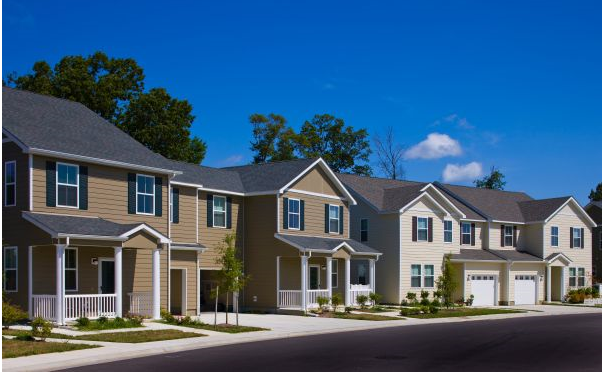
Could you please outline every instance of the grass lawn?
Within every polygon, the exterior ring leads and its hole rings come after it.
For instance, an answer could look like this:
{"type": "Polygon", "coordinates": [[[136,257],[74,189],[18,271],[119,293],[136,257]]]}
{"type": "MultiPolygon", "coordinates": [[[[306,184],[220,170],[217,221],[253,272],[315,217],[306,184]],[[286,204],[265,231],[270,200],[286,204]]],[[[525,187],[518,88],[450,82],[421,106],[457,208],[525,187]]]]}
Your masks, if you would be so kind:
{"type": "Polygon", "coordinates": [[[239,333],[259,331],[267,331],[271,329],[257,327],[245,326],[238,326],[231,324],[218,324],[216,329],[215,325],[198,322],[182,323],[181,324],[173,323],[169,323],[164,321],[160,321],[161,323],[174,325],[192,328],[199,329],[221,332],[228,333],[239,333]]]}
{"type": "Polygon", "coordinates": [[[454,308],[452,309],[440,309],[438,313],[432,314],[422,314],[408,315],[404,317],[418,318],[421,319],[439,318],[456,317],[476,316],[487,315],[500,314],[523,313],[527,311],[522,310],[504,309],[482,308],[454,308]]]}
{"type": "Polygon", "coordinates": [[[93,345],[75,344],[55,342],[27,341],[23,341],[7,339],[2,339],[2,358],[12,358],[31,355],[78,350],[93,348],[99,347],[100,346],[93,345]]]}
{"type": "Polygon", "coordinates": [[[76,330],[84,331],[109,330],[113,329],[134,328],[140,328],[145,327],[139,323],[131,321],[127,319],[107,319],[103,321],[95,320],[88,321],[85,325],[77,323],[75,325],[76,330]]]}
{"type": "Polygon", "coordinates": [[[81,340],[122,343],[139,343],[160,341],[187,338],[202,337],[207,335],[189,332],[184,332],[176,330],[147,330],[143,331],[119,332],[77,336],[73,339],[81,340]]]}
{"type": "Polygon", "coordinates": [[[319,315],[322,317],[326,317],[344,319],[360,320],[377,321],[400,320],[404,320],[401,318],[393,317],[367,313],[359,314],[335,312],[337,313],[328,312],[330,313],[326,313],[319,315]]]}
{"type": "MultiPolygon", "coordinates": [[[[2,332],[3,335],[18,336],[31,336],[31,331],[27,330],[7,329],[3,329],[2,332]]],[[[56,333],[51,333],[51,335],[47,338],[62,339],[72,339],[73,337],[68,335],[56,333]]]]}

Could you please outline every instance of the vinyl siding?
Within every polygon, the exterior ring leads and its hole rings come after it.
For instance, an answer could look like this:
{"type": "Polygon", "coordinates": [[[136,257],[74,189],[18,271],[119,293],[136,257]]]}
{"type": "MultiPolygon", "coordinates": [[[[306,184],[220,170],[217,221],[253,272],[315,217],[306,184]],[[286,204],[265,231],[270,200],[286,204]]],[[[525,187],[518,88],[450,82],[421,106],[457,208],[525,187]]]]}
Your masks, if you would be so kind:
{"type": "Polygon", "coordinates": [[[528,227],[524,225],[515,225],[508,223],[490,223],[490,236],[489,245],[490,249],[497,249],[520,250],[527,250],[527,237],[525,232],[528,227]],[[502,247],[501,244],[501,225],[508,226],[516,226],[517,230],[516,235],[516,247],[504,245],[506,246],[502,247]]]}
{"type": "Polygon", "coordinates": [[[347,203],[340,200],[333,199],[309,195],[290,192],[285,192],[279,199],[279,214],[280,212],[279,224],[280,232],[288,234],[294,234],[332,237],[347,238],[349,233],[349,211],[347,207],[347,203]],[[304,231],[283,228],[283,201],[285,197],[299,199],[304,201],[304,213],[305,227],[304,231]],[[344,228],[343,234],[325,232],[325,204],[340,206],[344,206],[344,214],[343,218],[344,228]]]}
{"type": "MultiPolygon", "coordinates": [[[[523,227],[524,233],[524,245],[523,249],[527,252],[531,253],[537,257],[544,258],[544,238],[543,231],[544,227],[543,224],[535,224],[531,225],[526,225],[523,227]]],[[[549,241],[545,243],[550,245],[549,241]]]]}
{"type": "Polygon", "coordinates": [[[179,189],[179,223],[171,223],[171,238],[173,242],[184,243],[197,243],[197,230],[198,226],[197,221],[197,189],[193,188],[178,186],[172,186],[179,189]]]}
{"type": "Polygon", "coordinates": [[[344,196],[320,167],[315,167],[309,172],[289,188],[334,196],[342,197],[344,196]]]}
{"type": "Polygon", "coordinates": [[[186,281],[187,297],[187,304],[186,315],[196,315],[197,301],[197,285],[198,281],[197,264],[197,252],[193,251],[187,251],[171,250],[171,268],[186,269],[187,275],[186,281]]]}

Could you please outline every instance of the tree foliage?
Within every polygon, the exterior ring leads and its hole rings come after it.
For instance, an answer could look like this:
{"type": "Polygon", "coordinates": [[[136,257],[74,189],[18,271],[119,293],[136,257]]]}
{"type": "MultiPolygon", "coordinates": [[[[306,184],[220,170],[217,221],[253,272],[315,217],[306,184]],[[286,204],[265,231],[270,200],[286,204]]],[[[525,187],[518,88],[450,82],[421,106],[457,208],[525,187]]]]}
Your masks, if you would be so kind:
{"type": "Polygon", "coordinates": [[[492,167],[489,175],[487,175],[480,179],[475,180],[474,183],[476,187],[489,189],[500,190],[504,190],[505,185],[506,183],[504,174],[494,167],[492,167]]]}
{"type": "Polygon", "coordinates": [[[193,108],[187,101],[171,98],[164,88],[157,88],[144,92],[144,71],[133,58],[113,58],[100,51],[88,56],[65,56],[52,67],[45,61],[39,61],[34,64],[31,72],[20,76],[15,73],[8,74],[7,85],[20,89],[79,102],[120,128],[153,151],[171,159],[199,163],[203,160],[206,150],[206,144],[196,137],[190,137],[190,128],[194,119],[191,113],[193,108]]]}
{"type": "Polygon", "coordinates": [[[236,246],[236,234],[227,234],[218,249],[219,255],[215,262],[222,268],[218,271],[218,284],[222,291],[226,293],[226,325],[228,322],[228,295],[231,293],[239,293],[244,287],[249,277],[244,274],[244,269],[243,262],[238,256],[236,246]]]}
{"type": "Polygon", "coordinates": [[[596,188],[591,190],[589,196],[590,201],[602,201],[602,182],[597,184],[596,188]]]}
{"type": "Polygon", "coordinates": [[[351,126],[345,125],[344,120],[328,114],[316,115],[309,121],[305,121],[298,133],[288,126],[285,118],[281,115],[271,114],[267,116],[259,114],[254,114],[250,116],[250,121],[253,126],[253,140],[251,144],[251,150],[255,153],[254,160],[256,164],[274,161],[294,159],[298,157],[308,158],[322,157],[335,172],[352,173],[364,175],[371,175],[371,169],[368,163],[371,150],[369,144],[367,131],[363,129],[356,130],[351,126]]]}
{"type": "Polygon", "coordinates": [[[458,284],[454,278],[455,272],[454,268],[450,260],[449,255],[446,255],[444,259],[442,274],[438,278],[436,283],[437,289],[441,294],[443,298],[443,303],[446,308],[450,308],[453,304],[453,296],[458,284]]]}
{"type": "Polygon", "coordinates": [[[379,169],[387,178],[395,180],[403,178],[405,172],[402,164],[404,149],[401,145],[396,142],[394,136],[392,127],[388,127],[383,136],[377,134],[373,139],[375,150],[377,157],[377,165],[379,169]]]}

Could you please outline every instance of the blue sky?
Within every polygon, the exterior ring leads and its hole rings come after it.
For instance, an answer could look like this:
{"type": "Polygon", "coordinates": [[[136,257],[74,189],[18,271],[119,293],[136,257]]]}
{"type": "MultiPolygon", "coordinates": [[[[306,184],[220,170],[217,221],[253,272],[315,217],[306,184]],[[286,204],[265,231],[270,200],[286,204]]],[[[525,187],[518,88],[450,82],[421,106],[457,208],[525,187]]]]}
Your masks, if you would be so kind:
{"type": "Polygon", "coordinates": [[[209,143],[205,165],[224,166],[250,162],[251,129],[247,116],[254,112],[283,114],[295,128],[317,113],[329,113],[344,119],[350,125],[377,133],[392,125],[398,140],[409,149],[405,163],[408,180],[450,180],[463,185],[495,164],[507,175],[507,189],[524,191],[536,198],[572,195],[585,204],[589,190],[602,180],[602,21],[602,5],[593,1],[514,1],[493,2],[473,1],[339,2],[279,1],[230,2],[226,1],[152,3],[148,2],[17,1],[3,1],[3,76],[12,71],[26,73],[35,61],[43,59],[55,64],[63,55],[90,54],[99,49],[115,57],[134,57],[145,70],[147,88],[165,86],[172,95],[192,102],[196,119],[192,131],[209,143]]]}

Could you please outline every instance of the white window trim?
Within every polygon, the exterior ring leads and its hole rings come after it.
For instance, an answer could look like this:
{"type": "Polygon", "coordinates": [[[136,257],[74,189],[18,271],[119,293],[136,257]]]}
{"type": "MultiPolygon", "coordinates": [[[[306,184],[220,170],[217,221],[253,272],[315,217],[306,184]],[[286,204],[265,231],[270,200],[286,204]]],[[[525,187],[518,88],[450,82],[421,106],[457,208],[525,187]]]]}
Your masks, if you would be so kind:
{"type": "Polygon", "coordinates": [[[410,267],[410,287],[413,288],[423,288],[423,275],[422,264],[411,264],[410,267]],[[419,277],[420,279],[420,286],[417,287],[412,285],[412,279],[416,277],[419,277]],[[419,275],[413,275],[412,268],[414,266],[419,266],[420,271],[419,275]]]}
{"type": "Polygon", "coordinates": [[[472,226],[470,222],[462,222],[461,225],[460,237],[460,241],[462,244],[463,245],[472,245],[472,226]],[[469,226],[469,230],[467,234],[463,231],[463,227],[465,224],[469,226]],[[469,243],[464,243],[463,237],[465,236],[463,235],[468,235],[469,237],[469,243]]]}
{"type": "Polygon", "coordinates": [[[5,246],[3,250],[3,264],[4,274],[7,270],[11,270],[16,272],[15,289],[13,290],[7,290],[6,287],[6,280],[4,280],[3,284],[3,288],[4,292],[9,293],[13,293],[18,292],[19,285],[18,274],[18,247],[16,246],[5,246]],[[7,250],[14,250],[16,253],[15,268],[6,268],[6,260],[5,258],[7,250]]]}
{"type": "Polygon", "coordinates": [[[444,244],[452,244],[453,242],[453,225],[454,225],[452,220],[445,219],[444,222],[444,229],[443,238],[444,244]],[[449,231],[451,234],[451,239],[450,241],[446,241],[445,238],[445,233],[449,231]],[[445,223],[448,222],[449,222],[451,227],[450,230],[446,230],[445,227],[445,223]]]}
{"type": "Polygon", "coordinates": [[[422,267],[422,287],[420,288],[435,288],[436,285],[435,280],[435,270],[434,272],[435,265],[431,264],[423,264],[422,267]],[[426,273],[426,266],[432,266],[433,270],[432,271],[433,274],[432,275],[428,275],[428,277],[433,277],[433,286],[426,287],[428,286],[425,285],[427,276],[426,273]]]}
{"type": "Polygon", "coordinates": [[[4,192],[5,190],[4,199],[4,205],[5,207],[9,207],[16,206],[17,190],[17,171],[16,162],[17,161],[13,160],[11,161],[7,161],[3,164],[5,164],[4,185],[4,192]],[[14,190],[13,194],[14,198],[14,203],[12,204],[7,204],[7,200],[6,195],[8,195],[7,188],[7,187],[13,185],[14,185],[14,190]],[[13,164],[14,173],[13,182],[7,182],[7,171],[8,167],[6,167],[10,164],[13,164]]]}
{"type": "Polygon", "coordinates": [[[416,223],[416,241],[419,242],[428,242],[429,228],[428,230],[429,225],[428,221],[428,217],[417,216],[416,223]],[[426,238],[423,240],[421,240],[419,236],[419,231],[422,230],[426,230],[426,238]],[[418,226],[420,226],[419,220],[422,219],[426,220],[426,229],[422,229],[418,226]]]}
{"type": "MultiPolygon", "coordinates": [[[[213,205],[212,212],[213,213],[212,220],[212,226],[215,228],[226,228],[228,224],[227,223],[227,198],[224,196],[214,195],[212,201],[213,205]],[[224,216],[224,225],[222,226],[216,225],[215,222],[216,209],[215,206],[215,200],[219,198],[224,200],[224,212],[223,210],[224,216]]],[[[218,213],[222,213],[221,210],[220,212],[216,212],[218,213]]]]}
{"type": "Polygon", "coordinates": [[[367,218],[361,218],[360,221],[360,242],[363,242],[368,241],[369,236],[368,235],[368,231],[369,219],[367,218]],[[362,233],[366,232],[366,238],[364,241],[362,238],[362,233]],[[364,230],[362,226],[363,221],[366,221],[366,227],[364,230]]]}
{"type": "Polygon", "coordinates": [[[560,230],[558,226],[551,226],[550,229],[550,246],[553,247],[559,247],[559,230],[560,230]],[[554,242],[553,238],[556,237],[556,244],[554,244],[554,242]],[[554,234],[554,227],[556,230],[556,234],[554,234]]]}
{"type": "Polygon", "coordinates": [[[509,247],[514,246],[514,226],[512,225],[505,225],[504,228],[504,245],[509,247]],[[509,238],[510,238],[511,244],[508,244],[506,239],[509,238]],[[508,229],[510,229],[510,234],[508,234],[508,229]]]}
{"type": "Polygon", "coordinates": [[[56,165],[56,175],[55,173],[56,180],[55,189],[56,206],[62,208],[66,208],[79,209],[80,188],[79,171],[79,165],[71,163],[57,162],[56,165]],[[77,187],[76,206],[62,205],[59,204],[58,191],[59,193],[59,185],[71,187],[77,187]],[[77,171],[76,172],[76,185],[64,183],[59,183],[59,165],[62,165],[70,167],[76,167],[77,171]]]}
{"type": "Polygon", "coordinates": [[[330,204],[329,205],[329,224],[328,229],[330,234],[340,234],[340,208],[338,205],[330,204]],[[332,220],[336,220],[337,222],[336,227],[337,225],[337,231],[335,231],[331,230],[330,225],[330,224],[332,220]],[[337,213],[339,213],[339,217],[337,218],[332,217],[332,214],[331,207],[336,207],[337,209],[337,213]]]}
{"type": "Polygon", "coordinates": [[[151,176],[144,174],[136,174],[136,214],[141,215],[145,215],[154,216],[155,214],[155,203],[156,199],[155,192],[155,176],[151,176]],[[138,195],[152,196],[152,204],[153,208],[151,213],[141,212],[138,211],[138,195]],[[152,178],[152,186],[153,184],[152,190],[152,194],[139,192],[138,189],[138,177],[141,177],[152,178]]]}
{"type": "Polygon", "coordinates": [[[585,237],[581,236],[581,228],[577,227],[571,227],[573,231],[573,239],[572,243],[573,245],[573,249],[582,249],[584,248],[581,248],[582,244],[582,239],[585,237]],[[578,239],[579,239],[579,245],[575,244],[575,240],[578,239]],[[576,232],[580,233],[579,234],[579,238],[576,238],[576,232]]]}
{"type": "Polygon", "coordinates": [[[288,212],[287,217],[287,223],[288,229],[293,230],[300,230],[301,222],[301,215],[300,211],[301,205],[301,200],[296,198],[289,198],[288,200],[288,204],[287,208],[288,212]],[[297,215],[299,218],[299,226],[297,227],[291,227],[291,221],[290,216],[292,215],[297,215]],[[290,209],[291,203],[290,205],[291,201],[297,201],[299,206],[298,211],[299,212],[291,212],[291,207],[290,209]]]}
{"type": "Polygon", "coordinates": [[[66,289],[66,282],[65,285],[65,291],[68,292],[77,292],[79,289],[78,270],[79,266],[78,263],[79,255],[78,248],[76,247],[67,247],[69,248],[65,248],[65,257],[66,255],[66,251],[69,250],[74,250],[75,252],[75,269],[67,268],[65,264],[65,272],[68,271],[75,271],[75,289],[66,289]]]}
{"type": "Polygon", "coordinates": [[[334,259],[330,262],[332,263],[331,276],[331,288],[338,288],[338,260],[336,259],[334,259]],[[332,280],[332,275],[336,276],[336,280],[332,280]]]}
{"type": "Polygon", "coordinates": [[[584,267],[569,267],[569,275],[568,273],[569,279],[569,287],[574,288],[579,288],[586,287],[587,285],[587,277],[586,272],[584,267]],[[575,278],[575,285],[573,286],[570,285],[570,280],[571,278],[575,278]],[[579,285],[579,278],[583,277],[583,286],[579,285]],[[575,270],[575,276],[571,276],[570,272],[572,268],[573,269],[575,270]],[[579,275],[579,270],[582,269],[583,271],[583,276],[579,275]]]}

